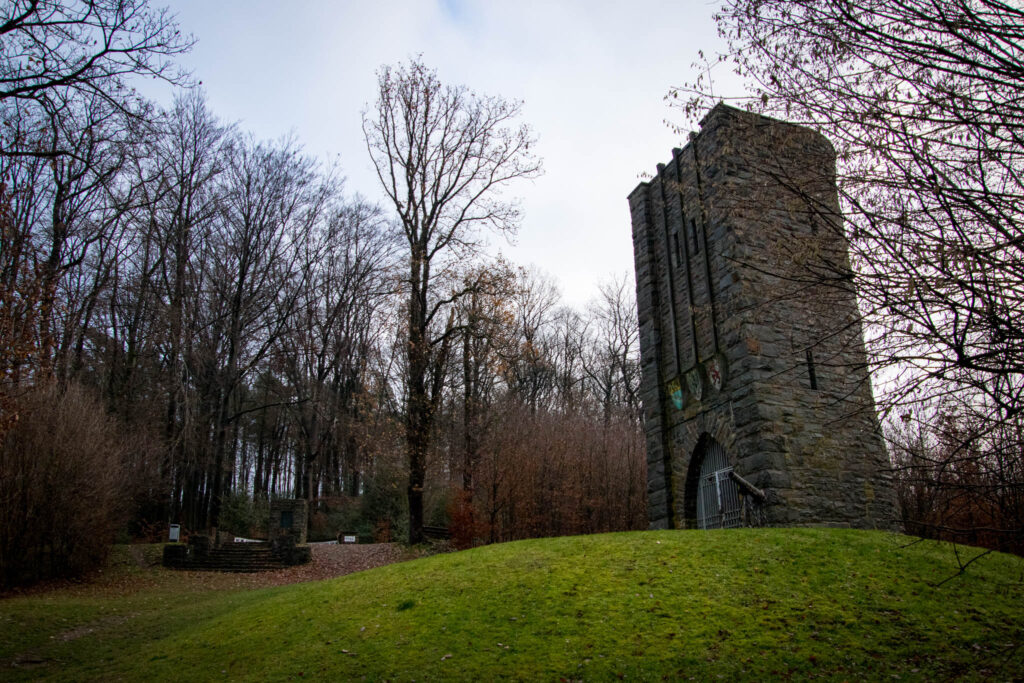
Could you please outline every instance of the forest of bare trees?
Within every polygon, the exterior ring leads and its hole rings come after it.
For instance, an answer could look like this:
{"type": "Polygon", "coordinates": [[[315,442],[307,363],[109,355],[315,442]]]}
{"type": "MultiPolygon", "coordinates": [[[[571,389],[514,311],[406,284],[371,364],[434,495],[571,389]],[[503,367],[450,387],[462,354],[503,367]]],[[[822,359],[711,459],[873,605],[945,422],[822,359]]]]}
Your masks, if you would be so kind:
{"type": "MultiPolygon", "coordinates": [[[[380,540],[423,540],[423,526],[448,526],[456,545],[647,526],[634,286],[628,277],[609,277],[589,307],[567,307],[549,276],[494,255],[487,239],[512,234],[523,220],[513,200],[516,182],[542,172],[519,103],[446,84],[419,59],[379,70],[375,101],[363,104],[363,135],[379,186],[347,187],[343,172],[292,138],[261,140],[219,117],[178,60],[194,43],[169,14],[143,0],[13,0],[0,8],[0,585],[84,570],[100,560],[114,538],[162,538],[170,522],[192,530],[258,534],[274,496],[310,500],[312,538],[329,538],[342,531],[380,540]],[[162,80],[175,94],[165,106],[147,100],[134,89],[139,78],[162,80]]],[[[749,88],[739,100],[754,110],[815,127],[835,144],[844,224],[823,216],[822,229],[840,229],[851,260],[793,278],[795,296],[811,280],[857,291],[904,520],[912,532],[1018,550],[1024,547],[1024,350],[1021,252],[1024,11],[1000,0],[873,2],[727,0],[716,18],[728,48],[717,63],[737,71],[749,88]]],[[[670,94],[693,117],[720,99],[706,76],[670,94]]]]}
{"type": "MultiPolygon", "coordinates": [[[[547,276],[485,255],[476,225],[512,228],[516,218],[481,191],[521,158],[494,126],[519,115],[516,106],[445,87],[420,62],[381,71],[382,103],[398,81],[414,72],[452,107],[452,155],[468,151],[479,158],[450,177],[443,139],[423,156],[423,178],[449,182],[431,214],[418,214],[388,188],[394,206],[377,207],[343,184],[341,169],[320,162],[292,138],[263,142],[219,118],[172,60],[192,43],[168,16],[140,0],[17,0],[0,14],[0,433],[0,584],[81,569],[97,559],[115,536],[158,539],[173,522],[195,531],[219,528],[240,534],[257,533],[270,497],[309,499],[314,538],[347,531],[379,539],[421,539],[422,524],[448,525],[462,544],[531,536],[643,527],[646,523],[644,454],[639,424],[636,318],[629,283],[612,281],[588,310],[567,308],[547,276]],[[130,85],[137,76],[158,76],[181,88],[166,110],[139,97],[130,85]]],[[[386,125],[391,114],[379,103],[364,126],[372,158],[387,179],[386,125]]],[[[527,160],[510,174],[529,177],[540,167],[527,160]]]]}

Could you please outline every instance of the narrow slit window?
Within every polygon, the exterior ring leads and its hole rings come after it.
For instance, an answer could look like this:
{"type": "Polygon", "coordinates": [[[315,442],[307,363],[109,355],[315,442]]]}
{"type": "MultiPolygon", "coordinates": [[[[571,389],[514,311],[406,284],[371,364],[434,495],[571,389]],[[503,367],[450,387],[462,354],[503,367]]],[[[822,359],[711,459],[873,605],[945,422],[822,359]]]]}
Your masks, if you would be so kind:
{"type": "Polygon", "coordinates": [[[691,237],[693,245],[693,253],[697,255],[700,251],[700,247],[697,232],[697,227],[694,219],[690,219],[690,229],[691,237]]]}
{"type": "Polygon", "coordinates": [[[806,360],[810,385],[811,389],[818,390],[818,385],[816,376],[816,372],[812,352],[809,347],[806,351],[806,360]]]}
{"type": "Polygon", "coordinates": [[[675,263],[677,267],[681,267],[683,260],[681,247],[678,232],[673,232],[673,243],[675,258],[675,263]]]}

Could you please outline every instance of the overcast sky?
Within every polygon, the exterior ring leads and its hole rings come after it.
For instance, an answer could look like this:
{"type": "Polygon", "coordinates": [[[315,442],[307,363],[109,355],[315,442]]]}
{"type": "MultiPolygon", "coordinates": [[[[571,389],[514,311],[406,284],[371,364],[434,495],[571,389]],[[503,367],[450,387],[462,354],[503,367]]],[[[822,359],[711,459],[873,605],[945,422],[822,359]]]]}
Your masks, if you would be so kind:
{"type": "Polygon", "coordinates": [[[519,265],[534,265],[555,278],[568,304],[583,305],[596,294],[598,283],[615,274],[633,276],[630,222],[626,197],[646,173],[671,158],[670,149],[683,141],[664,124],[667,118],[684,125],[680,111],[669,108],[663,99],[670,87],[692,79],[692,66],[700,49],[713,54],[720,44],[711,16],[717,3],[692,0],[665,2],[426,0],[290,0],[168,0],[184,31],[192,33],[199,42],[185,61],[203,83],[213,112],[261,138],[274,139],[293,132],[311,155],[339,158],[349,191],[379,202],[381,197],[362,138],[361,112],[375,97],[376,71],[381,64],[395,64],[419,53],[445,83],[465,85],[479,92],[524,101],[524,121],[534,129],[546,173],[537,180],[520,182],[511,192],[522,199],[524,218],[514,247],[495,236],[491,244],[519,265]]]}

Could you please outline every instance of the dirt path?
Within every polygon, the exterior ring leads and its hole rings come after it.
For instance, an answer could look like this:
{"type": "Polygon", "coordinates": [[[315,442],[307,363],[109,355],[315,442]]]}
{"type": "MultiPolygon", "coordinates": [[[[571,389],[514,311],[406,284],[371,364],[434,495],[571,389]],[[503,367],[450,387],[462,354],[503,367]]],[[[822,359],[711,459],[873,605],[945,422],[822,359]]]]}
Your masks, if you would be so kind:
{"type": "MultiPolygon", "coordinates": [[[[306,564],[275,571],[248,573],[236,573],[172,570],[160,567],[154,568],[165,578],[177,579],[201,589],[214,589],[259,588],[328,579],[407,560],[415,559],[423,555],[423,551],[411,550],[397,543],[376,544],[311,544],[312,561],[306,564]]],[[[152,576],[152,572],[143,572],[152,576]]]]}
{"type": "Polygon", "coordinates": [[[417,554],[396,543],[383,543],[381,544],[311,544],[312,559],[310,563],[282,570],[248,575],[260,585],[282,585],[301,582],[327,579],[415,558],[417,554]]]}
{"type": "Polygon", "coordinates": [[[0,599],[65,590],[68,594],[113,596],[158,587],[171,588],[182,591],[251,589],[327,579],[394,563],[418,558],[430,552],[408,548],[396,543],[376,544],[311,544],[312,561],[307,564],[271,572],[237,573],[172,570],[160,566],[160,545],[122,546],[107,566],[88,576],[74,580],[54,580],[0,594],[0,599]]]}

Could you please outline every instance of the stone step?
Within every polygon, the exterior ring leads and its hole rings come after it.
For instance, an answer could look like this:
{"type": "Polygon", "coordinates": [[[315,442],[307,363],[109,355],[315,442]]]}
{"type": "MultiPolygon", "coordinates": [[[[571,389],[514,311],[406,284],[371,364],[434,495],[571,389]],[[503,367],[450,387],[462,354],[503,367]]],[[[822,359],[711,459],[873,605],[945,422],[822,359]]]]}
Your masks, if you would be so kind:
{"type": "Polygon", "coordinates": [[[209,558],[201,560],[196,560],[195,562],[213,565],[279,565],[283,566],[282,562],[276,558],[209,558]]]}
{"type": "Polygon", "coordinates": [[[192,571],[211,571],[241,573],[253,573],[267,571],[275,571],[286,568],[284,566],[274,565],[247,566],[231,565],[192,565],[185,568],[192,571]]]}
{"type": "Polygon", "coordinates": [[[280,569],[285,567],[284,563],[276,562],[230,562],[211,560],[203,560],[201,561],[194,561],[187,564],[187,568],[204,569],[235,570],[254,570],[252,571],[275,569],[280,569]]]}
{"type": "Polygon", "coordinates": [[[169,567],[189,570],[235,572],[239,573],[280,570],[289,566],[283,558],[274,554],[268,543],[229,543],[216,548],[211,548],[203,556],[197,556],[196,550],[191,552],[180,546],[165,546],[164,564],[169,567]]]}
{"type": "Polygon", "coordinates": [[[248,550],[232,549],[220,549],[218,550],[209,551],[211,555],[217,555],[235,557],[255,557],[272,556],[273,552],[269,549],[248,550]]]}
{"type": "Polygon", "coordinates": [[[200,560],[207,559],[217,561],[245,561],[249,560],[258,561],[279,561],[279,558],[270,553],[264,554],[231,554],[211,553],[205,556],[195,557],[195,559],[200,560]]]}

